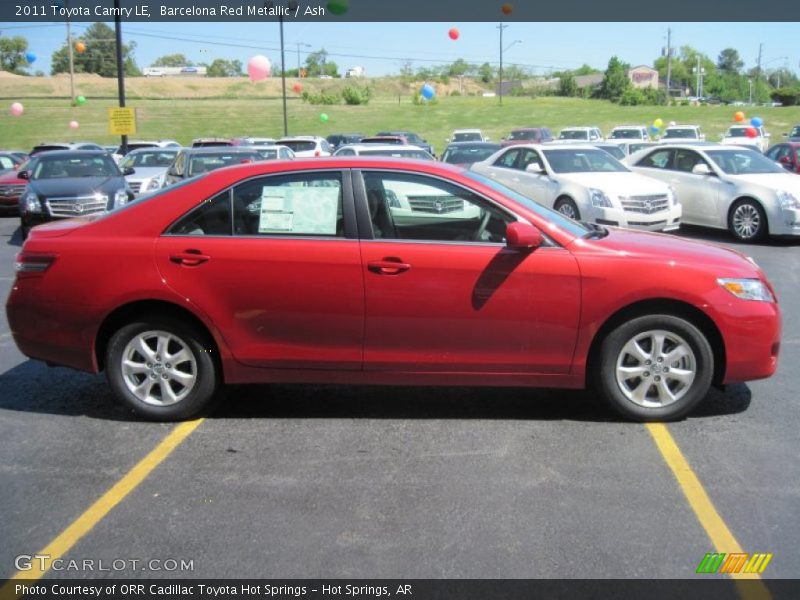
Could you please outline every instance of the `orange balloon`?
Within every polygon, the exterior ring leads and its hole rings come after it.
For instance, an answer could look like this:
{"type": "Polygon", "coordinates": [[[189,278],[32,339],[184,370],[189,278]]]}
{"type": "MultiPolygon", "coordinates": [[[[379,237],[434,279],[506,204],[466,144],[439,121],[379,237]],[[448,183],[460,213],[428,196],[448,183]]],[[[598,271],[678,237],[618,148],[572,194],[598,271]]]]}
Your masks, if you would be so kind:
{"type": "Polygon", "coordinates": [[[744,121],[745,117],[745,113],[741,111],[737,111],[734,116],[735,121],[740,122],[744,121]]]}
{"type": "Polygon", "coordinates": [[[79,53],[84,53],[86,49],[86,46],[84,42],[78,41],[75,45],[75,50],[79,53]]]}
{"type": "Polygon", "coordinates": [[[506,3],[502,5],[501,9],[504,15],[510,15],[513,9],[513,5],[509,3],[506,3]]]}

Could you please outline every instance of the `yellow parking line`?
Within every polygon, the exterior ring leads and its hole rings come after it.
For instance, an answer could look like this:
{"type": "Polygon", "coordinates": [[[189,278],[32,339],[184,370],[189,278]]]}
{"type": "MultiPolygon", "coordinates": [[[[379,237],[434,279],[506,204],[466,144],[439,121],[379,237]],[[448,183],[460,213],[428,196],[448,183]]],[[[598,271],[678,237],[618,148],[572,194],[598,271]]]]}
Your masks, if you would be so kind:
{"type": "MultiPolygon", "coordinates": [[[[672,471],[688,502],[718,553],[743,553],[742,548],[718,512],[697,476],[682,453],[666,425],[659,423],[648,423],[646,426],[665,461],[672,471]]],[[[761,579],[757,573],[731,573],[730,576],[735,579],[741,598],[766,600],[771,599],[771,595],[762,581],[744,583],[745,579],[761,579]]],[[[698,557],[698,561],[703,557],[698,557]]]]}
{"type": "Polygon", "coordinates": [[[50,556],[46,567],[42,569],[38,560],[32,562],[30,570],[17,572],[0,590],[0,598],[14,597],[13,591],[13,579],[38,580],[46,574],[54,560],[62,557],[132,491],[160,464],[202,423],[204,418],[179,424],[150,452],[121,479],[43,549],[37,554],[50,556]]]}

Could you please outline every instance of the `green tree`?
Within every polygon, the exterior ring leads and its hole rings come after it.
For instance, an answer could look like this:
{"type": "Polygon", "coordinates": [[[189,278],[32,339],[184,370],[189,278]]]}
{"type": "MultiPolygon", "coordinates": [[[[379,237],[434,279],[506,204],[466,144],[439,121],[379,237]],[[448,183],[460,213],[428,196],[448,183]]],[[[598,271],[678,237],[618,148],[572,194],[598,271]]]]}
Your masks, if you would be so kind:
{"type": "MultiPolygon", "coordinates": [[[[87,50],[83,53],[74,53],[74,69],[76,73],[95,73],[103,77],[117,77],[115,40],[114,31],[102,22],[96,22],[85,31],[81,39],[86,44],[87,50]]],[[[136,45],[135,41],[122,45],[123,67],[127,76],[136,76],[141,74],[135,62],[133,54],[136,45]]],[[[53,53],[51,60],[51,75],[69,72],[69,66],[66,44],[53,53]]]]}
{"type": "Polygon", "coordinates": [[[620,61],[618,57],[612,56],[608,64],[598,95],[602,98],[614,101],[618,101],[625,92],[631,87],[631,83],[628,77],[627,72],[629,65],[620,61]]]}
{"type": "Polygon", "coordinates": [[[732,74],[739,74],[744,65],[744,61],[741,59],[737,50],[732,48],[726,48],[721,51],[717,60],[717,68],[722,72],[732,74]]]}
{"type": "Polygon", "coordinates": [[[573,75],[578,76],[588,75],[593,74],[599,73],[602,71],[585,64],[580,67],[572,71],[573,75]]]}
{"type": "Polygon", "coordinates": [[[28,74],[24,71],[28,66],[25,56],[28,48],[27,38],[17,36],[9,38],[0,38],[0,69],[16,74],[21,75],[28,74]]]}
{"type": "Polygon", "coordinates": [[[319,77],[324,75],[334,77],[339,77],[338,67],[335,62],[327,60],[328,52],[323,48],[318,51],[310,53],[306,59],[307,77],[319,77]]]}
{"type": "Polygon", "coordinates": [[[484,62],[478,69],[478,76],[481,81],[486,84],[490,83],[494,78],[495,75],[494,70],[488,62],[484,62]]]}
{"type": "Polygon", "coordinates": [[[175,67],[194,66],[193,62],[189,60],[182,53],[177,53],[175,54],[165,55],[158,58],[153,62],[151,66],[156,67],[175,67]]]}
{"type": "Polygon", "coordinates": [[[206,73],[208,77],[237,77],[242,75],[242,62],[239,60],[235,60],[215,59],[207,68],[206,73]]]}
{"type": "Polygon", "coordinates": [[[447,74],[452,77],[461,77],[466,75],[473,71],[474,71],[474,66],[468,63],[460,58],[455,61],[448,67],[447,74]]]}
{"type": "Polygon", "coordinates": [[[577,84],[575,80],[575,77],[572,72],[568,71],[561,74],[559,82],[559,89],[558,94],[561,96],[571,97],[576,95],[578,91],[577,84]]]}

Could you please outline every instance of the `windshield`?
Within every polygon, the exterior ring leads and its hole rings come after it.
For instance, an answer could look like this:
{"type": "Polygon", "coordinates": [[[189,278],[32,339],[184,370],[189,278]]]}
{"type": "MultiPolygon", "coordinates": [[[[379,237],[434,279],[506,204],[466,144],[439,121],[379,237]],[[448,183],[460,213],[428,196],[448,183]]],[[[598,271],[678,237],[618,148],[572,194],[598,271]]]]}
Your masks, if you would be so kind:
{"type": "Polygon", "coordinates": [[[698,138],[697,131],[691,128],[682,128],[678,129],[667,129],[664,134],[663,138],[668,139],[683,138],[696,139],[698,138]]]}
{"type": "Polygon", "coordinates": [[[264,160],[269,160],[278,159],[278,151],[275,149],[268,149],[259,149],[258,152],[264,160]]]}
{"type": "Polygon", "coordinates": [[[503,185],[492,179],[471,171],[467,171],[464,175],[496,191],[548,220],[555,225],[576,236],[582,236],[591,231],[579,223],[568,218],[558,212],[540,205],[533,200],[503,185]]]}
{"type": "Polygon", "coordinates": [[[605,151],[598,149],[574,150],[563,149],[557,150],[544,150],[545,157],[554,173],[605,172],[628,172],[627,168],[605,151]]]}
{"type": "Polygon", "coordinates": [[[559,139],[580,140],[589,140],[589,132],[584,130],[562,130],[559,135],[559,139]]]}
{"type": "Polygon", "coordinates": [[[166,168],[170,166],[175,158],[177,151],[161,150],[145,151],[128,154],[120,163],[120,168],[139,167],[146,168],[151,167],[156,168],[161,167],[166,168]]]}
{"type": "Polygon", "coordinates": [[[800,126],[793,128],[790,134],[790,137],[800,137],[800,126]]]}
{"type": "Polygon", "coordinates": [[[650,143],[642,143],[638,144],[630,144],[629,146],[629,150],[630,154],[632,154],[644,148],[652,147],[656,144],[650,143]]]}
{"type": "Polygon", "coordinates": [[[392,157],[425,160],[433,160],[432,156],[426,152],[419,150],[404,150],[399,148],[395,150],[386,149],[370,150],[362,150],[358,153],[363,156],[388,156],[392,157]]]}
{"type": "Polygon", "coordinates": [[[759,153],[745,148],[734,150],[711,150],[706,152],[709,158],[721,169],[726,173],[731,175],[754,174],[783,173],[787,172],[781,166],[759,153]]]}
{"type": "Polygon", "coordinates": [[[747,128],[743,127],[731,127],[726,134],[726,137],[734,137],[738,138],[747,136],[746,132],[747,128]]]}
{"type": "Polygon", "coordinates": [[[45,179],[91,177],[117,177],[121,174],[115,162],[106,154],[101,155],[83,156],[78,157],[70,156],[50,157],[42,154],[32,173],[31,179],[45,179]]]}
{"type": "Polygon", "coordinates": [[[453,135],[452,140],[454,142],[482,141],[482,135],[478,132],[458,132],[453,135]]]}
{"type": "Polygon", "coordinates": [[[606,152],[615,158],[622,161],[625,157],[625,153],[619,146],[615,145],[604,145],[602,146],[598,146],[598,148],[606,152]]]}
{"type": "Polygon", "coordinates": [[[440,159],[444,162],[454,164],[469,164],[482,161],[489,157],[500,148],[500,146],[488,147],[447,148],[440,159]]]}
{"type": "Polygon", "coordinates": [[[280,141],[279,144],[285,146],[289,148],[295,152],[312,151],[316,150],[316,144],[314,141],[296,140],[288,140],[286,141],[280,141]]]}
{"type": "Polygon", "coordinates": [[[509,139],[514,140],[531,140],[536,138],[535,131],[533,130],[514,130],[509,134],[509,139]]]}
{"type": "Polygon", "coordinates": [[[241,164],[255,160],[259,160],[260,156],[256,153],[221,153],[195,155],[191,157],[188,172],[188,176],[192,177],[199,174],[228,166],[241,164]]]}
{"type": "Polygon", "coordinates": [[[616,129],[612,131],[609,137],[611,139],[643,139],[643,134],[642,136],[641,130],[630,128],[628,129],[616,129]]]}

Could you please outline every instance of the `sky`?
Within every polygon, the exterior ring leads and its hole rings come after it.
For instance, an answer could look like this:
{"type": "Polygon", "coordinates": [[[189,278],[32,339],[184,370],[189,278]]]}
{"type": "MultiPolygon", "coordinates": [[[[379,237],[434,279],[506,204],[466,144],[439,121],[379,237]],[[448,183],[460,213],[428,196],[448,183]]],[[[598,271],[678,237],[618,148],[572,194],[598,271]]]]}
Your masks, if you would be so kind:
{"type": "MultiPolygon", "coordinates": [[[[666,44],[667,28],[672,28],[672,46],[691,45],[714,59],[724,47],[737,48],[747,68],[755,66],[760,43],[764,43],[762,63],[765,69],[787,67],[797,72],[800,66],[800,46],[797,42],[798,23],[518,23],[509,23],[504,33],[504,62],[533,67],[537,73],[578,67],[585,63],[603,70],[612,54],[633,65],[651,65],[666,44]]],[[[285,24],[286,68],[296,68],[298,44],[303,62],[308,52],[324,47],[341,72],[353,66],[365,67],[369,76],[397,73],[405,60],[410,59],[415,67],[453,62],[457,57],[479,64],[487,61],[496,65],[499,59],[498,23],[315,23],[293,22],[285,24]],[[452,26],[460,31],[460,38],[454,42],[447,35],[452,26]]],[[[238,59],[245,63],[254,54],[265,54],[275,65],[280,63],[278,23],[173,23],[123,23],[123,40],[137,42],[134,56],[141,69],[163,54],[181,53],[196,63],[211,63],[215,58],[238,59]]],[[[0,23],[0,36],[22,35],[28,39],[30,50],[38,56],[32,70],[50,71],[50,56],[65,42],[65,24],[29,23],[0,23]]],[[[73,36],[78,37],[91,23],[73,23],[73,36]]]]}

